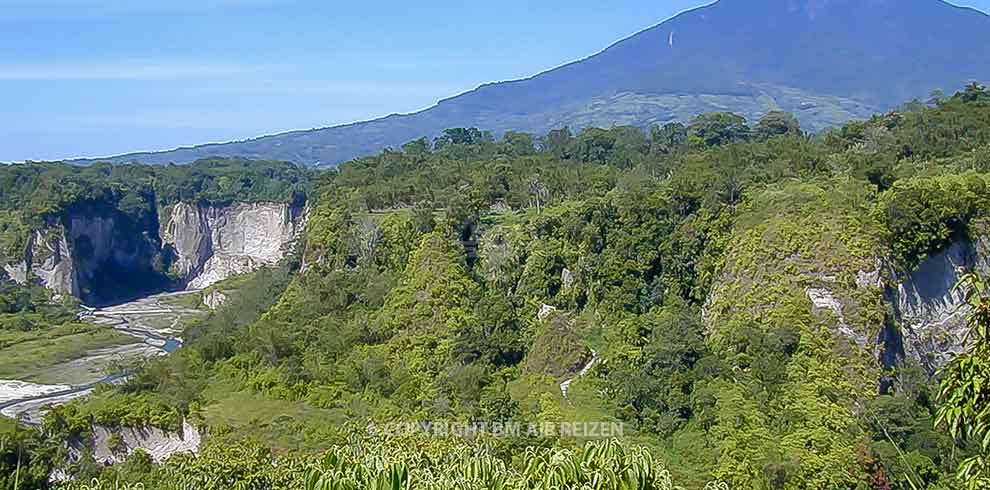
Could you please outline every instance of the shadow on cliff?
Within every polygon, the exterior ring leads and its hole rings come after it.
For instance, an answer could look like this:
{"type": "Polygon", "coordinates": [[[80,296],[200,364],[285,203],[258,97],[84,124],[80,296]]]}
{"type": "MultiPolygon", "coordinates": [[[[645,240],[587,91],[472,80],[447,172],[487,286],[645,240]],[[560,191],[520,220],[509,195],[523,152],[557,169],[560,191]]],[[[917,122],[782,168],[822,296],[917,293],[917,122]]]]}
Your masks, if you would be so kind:
{"type": "Polygon", "coordinates": [[[122,268],[109,265],[96,272],[87,286],[82,292],[82,300],[89,306],[99,308],[116,305],[160,293],[182,290],[182,285],[174,281],[166,275],[151,268],[122,268]]]}

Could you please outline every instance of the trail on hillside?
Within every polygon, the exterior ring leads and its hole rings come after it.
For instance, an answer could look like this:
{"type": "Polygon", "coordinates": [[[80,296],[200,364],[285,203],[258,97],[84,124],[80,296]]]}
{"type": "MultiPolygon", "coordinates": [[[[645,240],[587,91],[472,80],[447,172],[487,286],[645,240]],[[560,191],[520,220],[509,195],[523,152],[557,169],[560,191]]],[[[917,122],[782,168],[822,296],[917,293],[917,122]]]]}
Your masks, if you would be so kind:
{"type": "Polygon", "coordinates": [[[578,378],[586,376],[591,370],[600,360],[597,353],[592,349],[592,357],[576,376],[568,379],[559,384],[562,396],[566,398],[570,385],[578,378]]]}

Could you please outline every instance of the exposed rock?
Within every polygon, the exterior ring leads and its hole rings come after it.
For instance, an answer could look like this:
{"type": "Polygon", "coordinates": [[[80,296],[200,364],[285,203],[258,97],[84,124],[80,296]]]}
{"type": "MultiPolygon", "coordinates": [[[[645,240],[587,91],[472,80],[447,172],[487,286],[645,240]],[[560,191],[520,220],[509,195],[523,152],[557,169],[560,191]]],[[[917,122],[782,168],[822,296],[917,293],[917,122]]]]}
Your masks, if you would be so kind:
{"type": "Polygon", "coordinates": [[[79,296],[80,290],[75,272],[74,261],[66,236],[65,229],[60,225],[52,229],[44,231],[37,231],[30,239],[25,262],[27,271],[25,280],[35,276],[40,284],[56,293],[68,295],[79,296]]]}
{"type": "Polygon", "coordinates": [[[573,274],[568,268],[564,268],[561,273],[561,284],[564,291],[570,290],[573,286],[575,281],[573,274]]]}
{"type": "Polygon", "coordinates": [[[905,354],[911,359],[920,363],[929,373],[933,373],[957,355],[965,351],[964,341],[967,330],[965,315],[967,311],[962,292],[954,289],[962,275],[971,270],[985,272],[990,271],[990,242],[985,236],[974,242],[957,242],[921,263],[916,270],[901,277],[897,287],[895,307],[901,324],[905,354]]]}
{"type": "Polygon", "coordinates": [[[228,299],[227,295],[222,292],[218,290],[215,290],[203,296],[203,304],[212,310],[215,310],[224,304],[225,304],[228,299]]]}
{"type": "Polygon", "coordinates": [[[878,263],[876,269],[869,271],[861,270],[857,272],[856,285],[861,289],[867,289],[871,287],[883,288],[881,272],[882,265],[878,259],[878,263]]]}
{"type": "Polygon", "coordinates": [[[157,428],[113,428],[94,425],[92,441],[85,445],[79,443],[72,445],[72,456],[78,457],[84,447],[91,450],[97,463],[108,465],[121,463],[131,454],[139,449],[147,452],[154,462],[159,463],[178,453],[188,453],[197,454],[201,445],[201,435],[197,428],[183,420],[182,433],[173,433],[157,428]],[[112,438],[117,446],[112,448],[112,438]]]}
{"type": "Polygon", "coordinates": [[[22,285],[27,283],[27,277],[28,269],[26,261],[13,264],[5,264],[3,269],[9,280],[22,285]]]}
{"type": "Polygon", "coordinates": [[[172,206],[168,220],[162,223],[161,234],[163,246],[172,248],[177,256],[172,270],[186,280],[188,289],[201,289],[234,275],[250,272],[263,265],[274,264],[283,258],[302,229],[303,215],[300,209],[284,203],[241,203],[218,207],[214,206],[179,203],[172,206]]]}
{"type": "Polygon", "coordinates": [[[538,319],[541,321],[546,321],[553,313],[557,311],[557,308],[549,305],[542,304],[540,309],[537,314],[538,319]]]}
{"type": "Polygon", "coordinates": [[[89,302],[106,300],[108,294],[120,294],[118,285],[142,277],[136,284],[147,287],[152,283],[164,286],[169,282],[160,264],[169,265],[172,276],[191,289],[201,289],[233,275],[250,272],[263,265],[274,264],[283,258],[304,226],[303,209],[284,203],[239,203],[221,206],[180,203],[159,210],[164,221],[154,230],[154,223],[137,223],[119,212],[103,210],[76,210],[30,235],[23,259],[1,265],[12,280],[22,283],[33,281],[61,295],[71,295],[89,302]]]}
{"type": "Polygon", "coordinates": [[[178,203],[169,209],[167,221],[162,222],[160,233],[164,246],[170,245],[174,250],[176,257],[172,265],[173,272],[182,277],[188,277],[199,272],[207,259],[212,253],[212,244],[211,235],[207,220],[204,214],[204,207],[192,204],[178,203]]]}
{"type": "Polygon", "coordinates": [[[101,273],[110,267],[118,273],[133,269],[151,270],[156,253],[152,242],[143,234],[134,235],[133,223],[121,224],[119,216],[92,211],[72,213],[40,230],[36,230],[29,236],[23,259],[17,262],[5,264],[4,268],[13,280],[21,283],[34,282],[47,288],[59,295],[72,295],[88,301],[98,299],[99,294],[93,287],[101,273]]]}
{"type": "Polygon", "coordinates": [[[814,307],[816,312],[827,311],[831,312],[835,316],[837,323],[836,327],[838,332],[857,343],[861,347],[866,347],[868,342],[865,336],[857,333],[849,324],[843,312],[842,304],[833,294],[830,290],[822,288],[816,288],[808,287],[806,292],[814,307]]]}
{"type": "Polygon", "coordinates": [[[600,360],[597,353],[592,349],[590,350],[592,357],[576,376],[568,379],[560,383],[561,395],[566,398],[570,386],[577,378],[587,376],[600,360]]]}

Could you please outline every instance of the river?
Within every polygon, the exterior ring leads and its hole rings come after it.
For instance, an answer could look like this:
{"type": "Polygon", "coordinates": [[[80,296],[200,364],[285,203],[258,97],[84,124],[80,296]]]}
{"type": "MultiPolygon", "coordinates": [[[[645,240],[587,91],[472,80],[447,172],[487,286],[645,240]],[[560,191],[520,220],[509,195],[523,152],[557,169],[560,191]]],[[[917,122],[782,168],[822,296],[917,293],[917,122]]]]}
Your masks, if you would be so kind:
{"type": "Polygon", "coordinates": [[[66,384],[41,385],[18,380],[0,380],[0,414],[12,418],[20,418],[21,422],[28,425],[40,425],[46,406],[62,404],[88,394],[101,384],[123,382],[126,378],[124,373],[99,374],[95,376],[91,373],[104,371],[109,366],[170,354],[182,346],[181,334],[187,321],[192,317],[204,314],[202,310],[181,305],[185,296],[198,295],[198,291],[184,291],[153,295],[117,305],[100,308],[82,307],[79,317],[83,320],[102,325],[135,338],[135,342],[119,346],[95,350],[81,357],[55,367],[59,373],[65,373],[66,384]]]}

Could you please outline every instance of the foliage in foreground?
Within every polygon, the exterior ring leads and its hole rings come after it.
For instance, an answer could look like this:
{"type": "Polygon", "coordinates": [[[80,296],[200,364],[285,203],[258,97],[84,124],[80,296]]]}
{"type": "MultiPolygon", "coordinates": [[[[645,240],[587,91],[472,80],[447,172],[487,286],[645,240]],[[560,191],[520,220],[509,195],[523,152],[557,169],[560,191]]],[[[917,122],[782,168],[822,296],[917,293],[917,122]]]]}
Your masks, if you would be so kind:
{"type": "Polygon", "coordinates": [[[591,490],[670,490],[676,488],[664,466],[645,449],[631,447],[614,440],[592,442],[579,449],[548,448],[528,449],[511,461],[499,459],[490,440],[471,443],[461,440],[420,436],[382,437],[353,441],[345,446],[336,446],[319,458],[293,457],[274,457],[266,449],[244,446],[209,449],[200,457],[176,457],[157,470],[152,477],[137,481],[122,479],[102,479],[66,484],[63,490],[95,490],[123,488],[157,490],[295,489],[318,490],[544,490],[577,488],[591,490]]]}
{"type": "Polygon", "coordinates": [[[939,399],[941,403],[936,422],[947,427],[954,438],[976,442],[981,452],[962,461],[958,469],[958,476],[970,490],[984,490],[990,488],[990,287],[984,279],[974,274],[970,274],[964,277],[960,287],[964,288],[967,302],[972,309],[969,316],[969,352],[959,356],[943,369],[939,399]]]}

